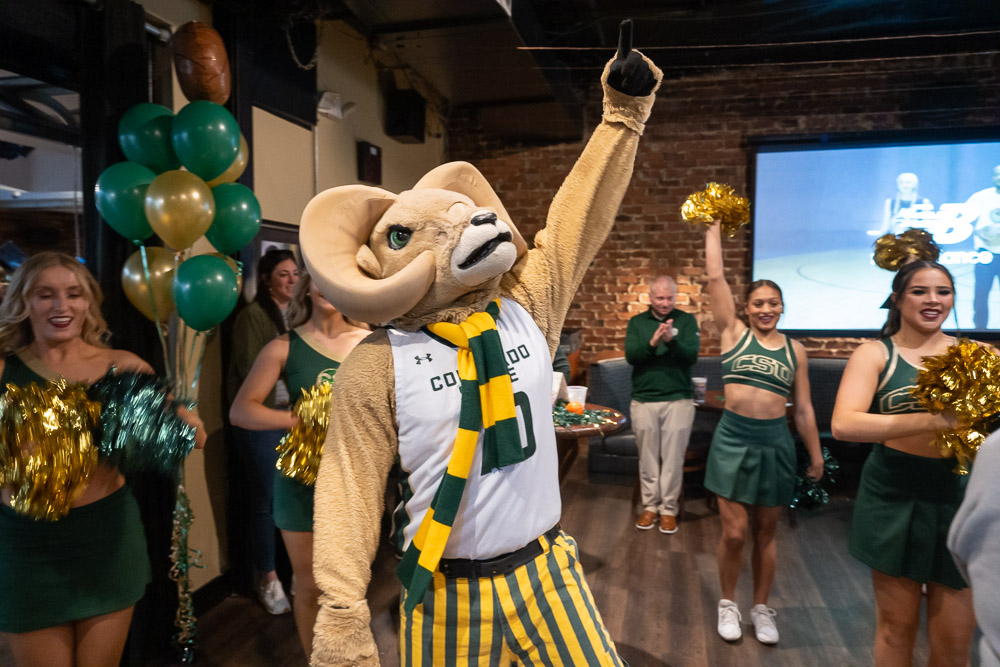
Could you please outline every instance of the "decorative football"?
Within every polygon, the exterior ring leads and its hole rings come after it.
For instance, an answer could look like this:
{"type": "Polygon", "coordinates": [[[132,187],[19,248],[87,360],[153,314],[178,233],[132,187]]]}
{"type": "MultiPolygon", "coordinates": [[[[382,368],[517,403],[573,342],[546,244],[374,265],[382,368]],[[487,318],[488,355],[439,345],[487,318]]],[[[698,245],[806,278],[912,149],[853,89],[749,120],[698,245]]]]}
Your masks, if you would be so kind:
{"type": "Polygon", "coordinates": [[[194,20],[182,25],[173,35],[173,55],[174,65],[182,91],[189,101],[206,100],[222,105],[228,100],[231,90],[231,76],[228,58],[222,39],[218,32],[206,24],[194,20]]]}

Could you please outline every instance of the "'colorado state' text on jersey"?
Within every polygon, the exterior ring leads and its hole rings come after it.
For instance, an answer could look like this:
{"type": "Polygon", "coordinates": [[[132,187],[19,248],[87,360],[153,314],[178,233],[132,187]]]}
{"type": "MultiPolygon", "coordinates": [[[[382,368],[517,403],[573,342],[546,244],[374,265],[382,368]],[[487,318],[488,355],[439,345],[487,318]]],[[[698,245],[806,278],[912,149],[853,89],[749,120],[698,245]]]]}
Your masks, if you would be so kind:
{"type": "MultiPolygon", "coordinates": [[[[513,300],[502,299],[498,330],[512,382],[522,447],[526,455],[525,461],[483,474],[482,469],[482,430],[459,511],[444,552],[444,558],[487,559],[519,549],[558,523],[561,513],[556,443],[551,415],[552,366],[547,342],[528,312],[513,300]]],[[[387,331],[393,356],[400,465],[406,477],[401,510],[396,512],[398,530],[403,530],[403,547],[408,546],[428,508],[448,465],[457,431],[460,407],[460,389],[456,347],[424,331],[408,332],[391,329],[387,331]]]]}

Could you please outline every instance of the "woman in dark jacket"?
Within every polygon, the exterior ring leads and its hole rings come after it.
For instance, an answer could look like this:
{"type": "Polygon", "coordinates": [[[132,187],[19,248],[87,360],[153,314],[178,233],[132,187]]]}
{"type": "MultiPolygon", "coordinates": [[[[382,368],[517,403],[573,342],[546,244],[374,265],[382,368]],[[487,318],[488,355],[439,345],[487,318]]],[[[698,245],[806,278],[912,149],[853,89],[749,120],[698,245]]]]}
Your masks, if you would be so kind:
{"type": "MultiPolygon", "coordinates": [[[[262,348],[278,336],[287,332],[285,312],[291,301],[299,270],[294,254],[288,249],[270,248],[259,260],[255,299],[240,311],[233,326],[226,386],[229,399],[233,400],[262,348]]],[[[276,531],[272,511],[274,474],[277,457],[276,447],[285,430],[251,431],[234,426],[239,455],[246,465],[249,499],[248,507],[252,514],[251,533],[253,564],[257,580],[257,591],[261,602],[270,614],[288,613],[291,608],[275,570],[276,531]]],[[[276,408],[287,407],[289,403],[288,391],[283,382],[279,382],[264,402],[267,407],[276,408]]]]}

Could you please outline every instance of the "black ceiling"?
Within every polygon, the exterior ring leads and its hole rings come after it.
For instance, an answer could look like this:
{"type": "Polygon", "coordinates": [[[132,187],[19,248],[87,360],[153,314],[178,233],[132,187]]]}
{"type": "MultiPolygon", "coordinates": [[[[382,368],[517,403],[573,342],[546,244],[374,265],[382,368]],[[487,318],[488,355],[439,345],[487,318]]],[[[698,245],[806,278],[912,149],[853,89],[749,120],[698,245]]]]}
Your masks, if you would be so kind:
{"type": "Polygon", "coordinates": [[[294,0],[289,4],[300,11],[319,6],[322,18],[345,20],[433,86],[453,108],[476,107],[485,125],[502,136],[523,140],[549,140],[579,136],[581,98],[615,48],[620,19],[634,19],[635,45],[652,57],[670,78],[715,68],[773,63],[811,63],[993,51],[1000,49],[1000,0],[362,0],[294,0]]]}

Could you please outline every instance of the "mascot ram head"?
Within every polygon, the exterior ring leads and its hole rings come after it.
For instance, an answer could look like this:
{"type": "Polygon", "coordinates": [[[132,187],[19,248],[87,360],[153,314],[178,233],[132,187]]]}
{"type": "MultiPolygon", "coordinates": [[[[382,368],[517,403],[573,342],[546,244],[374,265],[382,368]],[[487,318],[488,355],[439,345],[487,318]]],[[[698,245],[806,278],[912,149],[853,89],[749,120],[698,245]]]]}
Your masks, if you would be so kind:
{"type": "Polygon", "coordinates": [[[422,323],[446,319],[448,309],[482,305],[495,294],[501,278],[526,250],[526,245],[499,199],[480,172],[467,162],[452,162],[436,168],[423,177],[412,189],[397,195],[376,187],[354,185],[331,188],[312,199],[301,215],[300,241],[306,266],[322,293],[347,317],[380,325],[404,317],[409,321],[422,323]]]}

